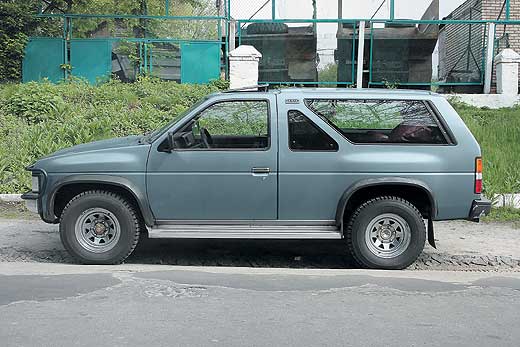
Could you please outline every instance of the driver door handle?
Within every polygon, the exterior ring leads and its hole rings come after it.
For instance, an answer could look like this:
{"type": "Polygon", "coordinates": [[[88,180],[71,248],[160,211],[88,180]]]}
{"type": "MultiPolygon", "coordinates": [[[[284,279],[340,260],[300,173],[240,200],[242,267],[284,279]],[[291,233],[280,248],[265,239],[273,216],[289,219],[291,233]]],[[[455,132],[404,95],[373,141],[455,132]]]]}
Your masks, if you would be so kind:
{"type": "Polygon", "coordinates": [[[261,168],[255,167],[251,169],[252,174],[257,175],[268,175],[270,172],[270,168],[261,168]]]}

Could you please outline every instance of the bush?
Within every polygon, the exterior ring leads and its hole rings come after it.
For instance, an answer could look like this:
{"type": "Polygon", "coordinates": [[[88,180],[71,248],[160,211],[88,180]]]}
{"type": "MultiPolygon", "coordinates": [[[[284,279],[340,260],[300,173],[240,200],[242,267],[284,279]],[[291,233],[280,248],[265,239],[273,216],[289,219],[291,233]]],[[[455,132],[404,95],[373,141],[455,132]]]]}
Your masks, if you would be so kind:
{"type": "Polygon", "coordinates": [[[98,86],[93,86],[81,81],[68,82],[55,85],[48,82],[4,85],[0,88],[0,135],[2,139],[0,143],[0,193],[18,193],[30,189],[30,178],[24,168],[41,157],[63,148],[82,143],[113,137],[141,134],[153,130],[175,118],[199,99],[213,92],[227,88],[227,82],[218,81],[205,85],[189,85],[143,78],[136,83],[126,84],[116,81],[111,81],[98,86]]]}
{"type": "Polygon", "coordinates": [[[21,79],[22,62],[25,52],[25,46],[30,36],[48,36],[52,37],[62,35],[62,24],[51,18],[40,18],[35,16],[38,10],[40,0],[27,0],[23,1],[15,0],[2,0],[0,3],[0,16],[2,25],[0,25],[0,81],[16,81],[21,79]]]}

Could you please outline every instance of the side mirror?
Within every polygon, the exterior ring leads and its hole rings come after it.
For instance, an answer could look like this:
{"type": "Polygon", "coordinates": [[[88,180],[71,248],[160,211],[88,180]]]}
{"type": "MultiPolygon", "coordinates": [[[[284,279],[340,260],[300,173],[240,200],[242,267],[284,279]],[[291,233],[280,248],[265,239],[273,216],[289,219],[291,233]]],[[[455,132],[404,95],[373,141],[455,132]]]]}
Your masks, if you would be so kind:
{"type": "Polygon", "coordinates": [[[170,132],[169,134],[168,132],[167,138],[159,145],[158,150],[160,152],[171,153],[175,147],[175,145],[174,134],[170,132]]]}
{"type": "Polygon", "coordinates": [[[174,134],[173,132],[169,132],[167,137],[168,141],[168,146],[169,152],[173,151],[175,147],[174,134]]]}

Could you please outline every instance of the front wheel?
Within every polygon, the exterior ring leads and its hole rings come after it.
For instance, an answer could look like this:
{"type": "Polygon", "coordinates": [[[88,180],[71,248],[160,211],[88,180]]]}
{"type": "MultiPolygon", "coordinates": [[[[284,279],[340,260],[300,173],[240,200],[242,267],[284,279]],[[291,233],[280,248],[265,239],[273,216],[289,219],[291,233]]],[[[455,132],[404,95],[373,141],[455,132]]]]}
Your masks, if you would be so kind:
{"type": "Polygon", "coordinates": [[[122,197],[111,192],[101,191],[87,191],[76,196],[69,202],[63,211],[60,222],[60,237],[64,246],[70,254],[84,264],[118,264],[124,261],[132,252],[135,248],[139,239],[140,225],[138,215],[133,205],[122,197]]]}
{"type": "Polygon", "coordinates": [[[348,248],[358,263],[363,266],[376,269],[402,269],[407,267],[415,261],[424,248],[426,237],[426,229],[422,216],[415,206],[402,198],[389,196],[375,198],[364,203],[356,209],[348,223],[345,233],[348,248]]]}

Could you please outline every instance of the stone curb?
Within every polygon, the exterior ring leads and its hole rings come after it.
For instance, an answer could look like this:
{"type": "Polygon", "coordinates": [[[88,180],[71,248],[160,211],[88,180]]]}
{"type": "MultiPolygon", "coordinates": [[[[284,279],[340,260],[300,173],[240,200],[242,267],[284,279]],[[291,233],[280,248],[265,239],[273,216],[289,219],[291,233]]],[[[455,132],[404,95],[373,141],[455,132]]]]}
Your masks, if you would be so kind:
{"type": "Polygon", "coordinates": [[[9,202],[22,202],[21,194],[0,194],[0,201],[9,202]]]}

